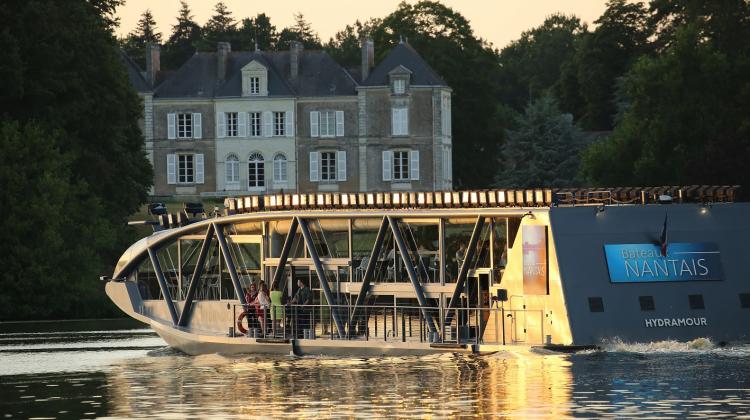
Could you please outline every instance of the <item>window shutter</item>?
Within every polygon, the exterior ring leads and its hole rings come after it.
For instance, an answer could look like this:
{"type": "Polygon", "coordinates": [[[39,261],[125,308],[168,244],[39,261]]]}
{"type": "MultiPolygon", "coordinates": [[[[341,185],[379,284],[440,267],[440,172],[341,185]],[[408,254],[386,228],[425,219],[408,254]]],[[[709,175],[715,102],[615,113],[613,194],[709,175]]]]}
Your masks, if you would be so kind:
{"type": "Polygon", "coordinates": [[[392,108],[392,135],[397,135],[399,131],[398,130],[398,124],[399,120],[398,109],[394,108],[392,108]]]}
{"type": "Polygon", "coordinates": [[[248,114],[245,112],[238,112],[238,136],[242,138],[248,137],[247,136],[247,118],[248,114]]]}
{"type": "Polygon", "coordinates": [[[346,151],[337,151],[337,181],[346,181],[347,172],[346,163],[347,165],[346,158],[346,151]]]}
{"type": "Polygon", "coordinates": [[[410,176],[411,180],[419,180],[419,150],[411,150],[410,153],[410,176]]]}
{"type": "Polygon", "coordinates": [[[195,154],[195,184],[204,184],[204,154],[195,154]]]}
{"type": "Polygon", "coordinates": [[[193,113],[192,120],[193,118],[193,138],[198,139],[202,139],[202,128],[201,113],[193,113]]]}
{"type": "Polygon", "coordinates": [[[392,151],[382,151],[382,177],[383,181],[392,181],[392,151]]]}
{"type": "Polygon", "coordinates": [[[293,137],[294,135],[294,113],[291,111],[287,111],[286,110],[284,119],[285,125],[285,136],[288,137],[293,137]]]}
{"type": "Polygon", "coordinates": [[[336,136],[340,137],[345,135],[344,134],[344,112],[342,111],[335,111],[336,129],[336,136]]]}
{"type": "Polygon", "coordinates": [[[319,137],[319,112],[317,111],[311,111],[310,114],[310,136],[313,137],[319,137]]]}
{"type": "Polygon", "coordinates": [[[401,117],[400,121],[401,125],[401,129],[400,133],[403,135],[408,135],[408,108],[402,108],[400,111],[401,117]]]}
{"type": "Polygon", "coordinates": [[[176,137],[176,114],[174,113],[169,113],[167,114],[168,120],[168,139],[175,139],[176,137]]]}
{"type": "Polygon", "coordinates": [[[310,152],[309,170],[310,180],[312,182],[318,182],[319,177],[318,173],[319,157],[318,159],[319,152],[310,152]]]}
{"type": "Polygon", "coordinates": [[[226,113],[222,112],[221,112],[217,114],[217,137],[220,138],[225,138],[226,136],[227,131],[226,118],[226,113]]]}
{"type": "Polygon", "coordinates": [[[176,154],[167,154],[167,184],[176,184],[176,154]]]}
{"type": "Polygon", "coordinates": [[[262,113],[263,123],[263,136],[266,137],[270,137],[273,135],[272,118],[272,113],[269,111],[265,111],[262,113]]]}

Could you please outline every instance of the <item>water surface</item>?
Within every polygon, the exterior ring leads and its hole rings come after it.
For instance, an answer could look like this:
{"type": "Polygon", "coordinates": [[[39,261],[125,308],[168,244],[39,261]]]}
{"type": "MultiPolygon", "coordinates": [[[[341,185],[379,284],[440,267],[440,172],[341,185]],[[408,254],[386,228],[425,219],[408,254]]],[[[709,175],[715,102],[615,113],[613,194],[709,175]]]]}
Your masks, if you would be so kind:
{"type": "Polygon", "coordinates": [[[9,418],[33,418],[152,417],[164,418],[207,417],[372,417],[393,416],[418,418],[468,416],[523,418],[607,417],[626,418],[696,418],[750,417],[750,347],[719,348],[702,339],[691,343],[622,344],[616,341],[605,345],[605,351],[590,351],[572,355],[541,354],[521,349],[488,356],[446,354],[421,357],[355,358],[272,356],[187,356],[167,348],[162,340],[143,325],[131,320],[0,324],[0,415],[9,418]]]}

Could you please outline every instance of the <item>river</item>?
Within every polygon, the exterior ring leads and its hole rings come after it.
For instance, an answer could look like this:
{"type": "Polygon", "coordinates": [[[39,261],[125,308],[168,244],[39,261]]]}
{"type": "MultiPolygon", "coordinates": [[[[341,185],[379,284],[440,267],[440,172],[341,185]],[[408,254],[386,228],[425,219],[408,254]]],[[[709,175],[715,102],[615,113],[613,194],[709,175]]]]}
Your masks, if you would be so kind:
{"type": "Polygon", "coordinates": [[[448,354],[422,357],[351,358],[275,356],[236,356],[208,355],[193,357],[171,350],[151,330],[132,320],[102,320],[32,323],[0,323],[0,416],[7,418],[91,418],[95,417],[180,418],[283,417],[298,418],[321,417],[444,417],[467,416],[524,418],[607,417],[625,418],[750,417],[750,346],[719,348],[702,339],[689,343],[624,344],[617,342],[605,344],[603,351],[587,351],[573,355],[543,354],[522,349],[486,356],[448,354]]]}

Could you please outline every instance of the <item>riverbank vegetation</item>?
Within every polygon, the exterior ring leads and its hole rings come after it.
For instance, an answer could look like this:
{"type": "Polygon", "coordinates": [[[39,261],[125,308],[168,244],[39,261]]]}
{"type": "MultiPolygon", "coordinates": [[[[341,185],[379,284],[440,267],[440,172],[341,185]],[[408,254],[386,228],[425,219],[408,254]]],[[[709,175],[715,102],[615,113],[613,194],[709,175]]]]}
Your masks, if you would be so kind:
{"type": "Polygon", "coordinates": [[[750,184],[750,172],[744,167],[750,158],[750,2],[746,0],[699,2],[688,0],[608,1],[605,12],[590,26],[575,16],[551,14],[541,24],[526,31],[507,46],[495,46],[475,35],[470,23],[459,12],[438,2],[402,3],[389,15],[347,25],[328,40],[321,40],[310,23],[299,13],[293,26],[278,29],[260,9],[255,16],[235,17],[224,3],[216,4],[213,15],[202,25],[196,22],[187,3],[182,2],[170,34],[160,34],[150,11],[145,11],[135,30],[118,41],[112,34],[121,0],[11,2],[0,8],[0,43],[4,55],[0,65],[0,197],[2,207],[0,253],[0,320],[16,319],[105,316],[115,313],[94,279],[107,272],[138,233],[126,227],[126,219],[143,208],[152,176],[137,123],[143,108],[130,86],[120,60],[118,46],[143,66],[148,43],[162,43],[162,70],[175,70],[197,50],[212,50],[218,40],[231,42],[233,50],[286,50],[291,40],[300,40],[306,49],[324,49],[345,66],[356,68],[360,61],[359,38],[369,35],[375,41],[377,62],[398,42],[409,42],[453,89],[454,184],[456,188],[598,185],[750,184]]]}

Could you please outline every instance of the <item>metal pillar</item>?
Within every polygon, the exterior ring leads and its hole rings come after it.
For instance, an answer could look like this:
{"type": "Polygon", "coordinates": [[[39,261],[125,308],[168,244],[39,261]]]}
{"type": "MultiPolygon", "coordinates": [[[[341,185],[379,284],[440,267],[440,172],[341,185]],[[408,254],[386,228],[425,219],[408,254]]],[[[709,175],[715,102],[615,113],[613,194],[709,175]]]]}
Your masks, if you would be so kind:
{"type": "Polygon", "coordinates": [[[362,282],[363,283],[351,312],[349,323],[350,327],[355,318],[357,309],[359,306],[363,305],[369,292],[370,284],[370,280],[374,273],[378,258],[380,254],[385,237],[388,222],[386,218],[383,218],[381,224],[377,233],[374,246],[371,252],[367,267],[363,275],[362,282]]]}
{"type": "Polygon", "coordinates": [[[333,319],[336,324],[340,338],[346,337],[345,329],[339,317],[338,308],[332,305],[333,297],[324,272],[322,265],[315,249],[313,241],[306,220],[297,217],[300,229],[301,229],[309,254],[313,262],[321,286],[328,303],[333,319]]]}
{"type": "Polygon", "coordinates": [[[196,265],[192,274],[184,304],[183,309],[180,314],[177,325],[180,326],[185,326],[192,312],[194,296],[201,281],[201,274],[203,270],[213,236],[214,232],[213,225],[209,225],[207,229],[203,244],[202,244],[196,265]]]}
{"type": "Polygon", "coordinates": [[[425,319],[430,332],[436,332],[437,330],[433,322],[432,316],[427,312],[426,308],[427,304],[423,289],[420,283],[416,272],[409,256],[407,247],[401,234],[396,221],[392,217],[387,217],[389,223],[404,264],[415,291],[417,299],[420,305],[420,309],[425,319]]]}
{"type": "Polygon", "coordinates": [[[164,298],[172,320],[173,325],[177,325],[178,319],[174,303],[166,283],[166,281],[156,254],[152,248],[148,248],[148,254],[155,272],[162,295],[164,298]]]}
{"type": "Polygon", "coordinates": [[[293,217],[290,226],[289,231],[285,239],[281,252],[278,265],[271,284],[271,289],[278,284],[281,279],[294,239],[297,230],[298,224],[297,218],[293,217]]]}
{"type": "Polygon", "coordinates": [[[462,265],[461,265],[453,295],[450,299],[446,313],[446,324],[450,324],[452,315],[451,311],[457,304],[460,299],[461,292],[464,287],[469,268],[475,253],[477,243],[479,239],[484,222],[484,217],[480,215],[478,218],[473,230],[462,265]]]}
{"type": "Polygon", "coordinates": [[[214,223],[213,225],[215,233],[227,266],[227,270],[229,273],[238,299],[243,308],[247,305],[241,284],[231,255],[229,252],[229,248],[224,235],[223,226],[214,223]]]}

